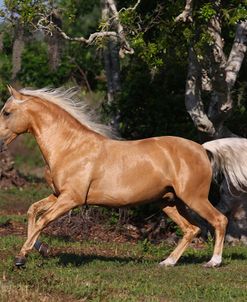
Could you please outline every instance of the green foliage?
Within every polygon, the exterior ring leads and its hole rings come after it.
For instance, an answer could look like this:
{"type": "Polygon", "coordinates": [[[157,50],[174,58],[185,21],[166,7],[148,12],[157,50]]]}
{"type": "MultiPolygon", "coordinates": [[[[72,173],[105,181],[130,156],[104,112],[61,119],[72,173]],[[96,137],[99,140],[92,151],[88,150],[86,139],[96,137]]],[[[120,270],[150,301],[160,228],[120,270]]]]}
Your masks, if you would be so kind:
{"type": "Polygon", "coordinates": [[[212,17],[216,15],[216,10],[214,8],[214,4],[210,2],[209,3],[205,3],[199,10],[199,19],[203,19],[203,21],[209,21],[212,17]]]}
{"type": "MultiPolygon", "coordinates": [[[[157,0],[153,1],[143,0],[135,10],[129,8],[134,5],[133,1],[126,0],[117,2],[120,13],[120,19],[127,37],[135,51],[134,55],[125,58],[121,63],[121,77],[122,89],[113,104],[105,105],[105,114],[111,116],[120,111],[120,131],[125,138],[138,138],[153,135],[177,135],[196,139],[196,132],[184,107],[184,95],[187,67],[188,47],[193,40],[199,59],[203,60],[207,57],[212,40],[207,31],[209,19],[217,14],[222,17],[222,30],[226,52],[229,52],[231,45],[236,23],[246,18],[246,1],[240,1],[234,0],[222,3],[219,9],[214,1],[195,1],[193,15],[193,23],[174,22],[175,18],[184,8],[184,1],[165,1],[157,0]]],[[[90,89],[101,95],[107,90],[101,50],[97,47],[86,47],[75,42],[63,42],[61,62],[56,72],[50,71],[47,55],[47,47],[41,35],[38,39],[26,45],[23,55],[22,68],[17,80],[24,86],[42,87],[47,86],[79,85],[85,90],[90,89]]],[[[101,10],[99,1],[71,1],[59,0],[53,1],[6,1],[8,9],[20,15],[27,24],[35,23],[38,14],[48,12],[52,7],[56,7],[62,19],[62,29],[72,36],[86,36],[106,26],[106,20],[100,20],[101,10]]],[[[10,35],[5,40],[5,52],[1,54],[0,74],[1,78],[0,87],[0,93],[3,97],[6,92],[5,86],[10,80],[11,65],[10,61],[12,41],[10,35]]],[[[245,117],[245,107],[243,103],[238,109],[230,122],[235,125],[234,119],[239,111],[245,117]]],[[[244,73],[239,78],[240,83],[244,78],[244,73]]],[[[27,27],[29,32],[31,27],[27,27]]]]}
{"type": "Polygon", "coordinates": [[[79,2],[73,1],[62,0],[58,0],[58,7],[62,8],[60,11],[62,17],[63,23],[63,29],[71,35],[74,36],[79,36],[81,35],[86,36],[95,31],[98,27],[99,22],[101,13],[100,10],[100,1],[96,0],[86,1],[88,0],[83,0],[79,2]]]}
{"type": "Polygon", "coordinates": [[[3,101],[6,101],[6,86],[9,82],[9,80],[11,73],[11,66],[9,56],[3,53],[0,53],[0,106],[4,105],[3,104],[3,101]]]}
{"type": "Polygon", "coordinates": [[[67,20],[67,24],[70,25],[71,25],[76,21],[76,17],[78,9],[78,6],[77,6],[75,1],[70,1],[63,0],[59,1],[59,3],[63,8],[64,12],[63,13],[64,18],[67,20]]]}
{"type": "Polygon", "coordinates": [[[122,92],[117,102],[117,107],[120,111],[120,129],[123,136],[127,138],[137,138],[161,135],[181,135],[182,131],[184,137],[191,137],[193,134],[193,127],[191,127],[186,111],[183,105],[184,101],[183,91],[184,87],[183,76],[185,71],[180,64],[180,73],[177,73],[178,67],[174,65],[173,68],[168,68],[162,73],[152,75],[147,65],[142,63],[141,59],[133,59],[130,64],[123,68],[122,75],[126,79],[122,87],[122,92]],[[178,83],[181,84],[180,88],[178,83]]]}
{"type": "Polygon", "coordinates": [[[235,25],[240,21],[242,20],[246,20],[247,16],[247,2],[245,1],[240,1],[240,4],[239,2],[235,4],[235,6],[230,9],[222,9],[223,15],[226,21],[230,23],[229,24],[234,26],[235,25]]]}
{"type": "Polygon", "coordinates": [[[182,32],[185,39],[188,44],[194,37],[194,34],[191,28],[185,27],[187,28],[184,28],[183,32],[182,32]]]}
{"type": "Polygon", "coordinates": [[[9,13],[9,14],[13,16],[13,12],[17,17],[18,15],[21,22],[21,23],[25,24],[32,23],[34,18],[37,16],[37,12],[40,13],[46,11],[46,8],[50,1],[34,0],[5,0],[4,2],[7,9],[7,11],[5,15],[9,13]]]}
{"type": "Polygon", "coordinates": [[[2,53],[0,50],[0,106],[2,106],[4,102],[5,100],[6,102],[6,95],[7,91],[6,86],[9,82],[12,67],[11,64],[11,58],[10,54],[11,48],[11,36],[9,33],[8,29],[4,24],[0,24],[0,31],[4,32],[2,41],[3,45],[3,49],[2,53]]]}

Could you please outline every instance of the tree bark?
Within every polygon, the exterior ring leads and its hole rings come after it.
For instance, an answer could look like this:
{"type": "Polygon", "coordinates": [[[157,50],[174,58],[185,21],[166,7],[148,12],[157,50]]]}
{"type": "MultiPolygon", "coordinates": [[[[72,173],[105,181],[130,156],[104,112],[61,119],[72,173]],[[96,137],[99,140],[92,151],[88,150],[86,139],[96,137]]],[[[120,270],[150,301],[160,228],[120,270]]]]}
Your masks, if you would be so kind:
{"type": "Polygon", "coordinates": [[[21,62],[22,58],[21,58],[23,50],[24,50],[25,43],[24,42],[24,30],[22,25],[17,23],[15,31],[15,35],[13,47],[12,56],[12,72],[11,79],[14,81],[18,73],[21,69],[21,62]]]}
{"type": "Polygon", "coordinates": [[[114,100],[117,94],[120,90],[120,65],[119,58],[118,54],[119,50],[118,44],[116,40],[110,39],[104,49],[104,62],[107,81],[107,94],[108,104],[111,104],[114,100]]]}
{"type": "MultiPolygon", "coordinates": [[[[49,65],[51,71],[56,71],[57,67],[58,68],[60,61],[60,60],[61,40],[60,35],[58,32],[54,32],[52,36],[49,36],[51,35],[46,36],[46,41],[48,45],[48,49],[49,65]]],[[[62,28],[62,22],[57,11],[55,9],[51,17],[53,23],[60,28],[62,28]]]]}
{"type": "Polygon", "coordinates": [[[223,46],[222,39],[220,36],[220,30],[219,23],[213,20],[209,30],[214,38],[214,45],[212,48],[211,61],[210,66],[212,70],[210,76],[205,72],[206,68],[202,66],[199,62],[192,45],[189,50],[189,58],[187,80],[186,84],[185,103],[187,110],[191,117],[198,131],[205,133],[211,138],[215,138],[235,136],[231,131],[224,126],[225,119],[228,119],[231,113],[233,106],[231,91],[234,85],[246,51],[247,29],[247,21],[240,23],[237,28],[235,40],[227,62],[226,57],[223,51],[223,46]],[[211,93],[211,99],[208,111],[206,114],[204,107],[201,97],[201,93],[203,89],[211,93]]]}
{"type": "Polygon", "coordinates": [[[234,42],[227,62],[226,67],[226,80],[229,90],[230,88],[231,90],[235,83],[243,61],[246,52],[247,46],[246,47],[247,41],[247,21],[243,21],[237,25],[237,27],[234,42]]]}
{"type": "MultiPolygon", "coordinates": [[[[114,100],[116,95],[120,90],[120,68],[119,53],[120,47],[117,39],[113,37],[107,41],[107,42],[103,50],[103,53],[105,69],[107,81],[107,94],[108,104],[111,104],[114,100]]],[[[111,12],[110,11],[110,7],[107,0],[103,0],[101,1],[102,9],[102,19],[105,20],[109,20],[111,12]]],[[[113,23],[112,26],[115,27],[117,23],[113,23]]]]}
{"type": "Polygon", "coordinates": [[[192,16],[193,4],[193,0],[186,0],[186,4],[183,12],[176,17],[175,21],[177,22],[181,21],[186,22],[188,21],[191,22],[193,21],[192,16]]]}
{"type": "Polygon", "coordinates": [[[202,75],[201,68],[195,54],[193,47],[190,47],[189,52],[189,56],[188,71],[186,84],[185,103],[186,108],[192,119],[196,127],[200,132],[204,132],[212,136],[215,134],[215,129],[213,123],[209,119],[205,111],[203,102],[201,98],[201,91],[200,89],[201,85],[201,81],[202,75]]]}
{"type": "MultiPolygon", "coordinates": [[[[104,63],[107,82],[107,101],[108,105],[112,106],[116,100],[116,98],[121,89],[120,80],[120,62],[119,53],[121,48],[118,39],[115,37],[111,37],[107,42],[103,50],[104,63]]],[[[108,25],[113,27],[111,29],[119,31],[122,30],[122,26],[120,25],[119,20],[115,21],[116,15],[118,19],[118,14],[115,5],[114,1],[104,0],[101,1],[102,9],[102,20],[108,20],[113,13],[114,16],[112,24],[108,25]]],[[[111,117],[110,123],[116,133],[120,132],[119,131],[119,112],[114,112],[111,117]]],[[[125,40],[125,36],[121,38],[125,40]]]]}
{"type": "Polygon", "coordinates": [[[3,50],[3,37],[4,33],[2,32],[0,32],[0,52],[4,51],[3,50]]]}

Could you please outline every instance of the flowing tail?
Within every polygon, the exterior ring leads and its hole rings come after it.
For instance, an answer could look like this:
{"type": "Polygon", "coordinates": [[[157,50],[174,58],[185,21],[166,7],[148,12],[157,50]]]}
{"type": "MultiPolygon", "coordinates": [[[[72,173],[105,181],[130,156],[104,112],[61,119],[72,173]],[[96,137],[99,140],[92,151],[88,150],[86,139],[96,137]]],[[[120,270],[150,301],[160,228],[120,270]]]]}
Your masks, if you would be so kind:
{"type": "Polygon", "coordinates": [[[235,138],[224,138],[211,141],[207,142],[202,145],[209,153],[209,156],[213,171],[214,177],[216,178],[218,174],[222,173],[226,179],[229,190],[234,187],[237,191],[247,191],[247,139],[233,137],[235,138]]]}

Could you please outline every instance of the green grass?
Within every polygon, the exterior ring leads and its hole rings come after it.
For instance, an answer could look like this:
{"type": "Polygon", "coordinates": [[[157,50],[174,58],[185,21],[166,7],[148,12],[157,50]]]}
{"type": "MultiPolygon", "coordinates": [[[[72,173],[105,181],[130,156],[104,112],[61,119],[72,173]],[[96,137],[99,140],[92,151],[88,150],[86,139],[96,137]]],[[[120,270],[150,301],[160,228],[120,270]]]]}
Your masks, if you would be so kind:
{"type": "Polygon", "coordinates": [[[25,212],[32,203],[41,199],[51,194],[51,190],[43,183],[32,183],[34,184],[29,184],[29,185],[22,188],[12,187],[14,188],[4,189],[0,190],[0,213],[3,212],[11,212],[9,213],[25,212]]]}
{"type": "MultiPolygon", "coordinates": [[[[25,269],[18,269],[14,267],[13,262],[14,257],[19,251],[26,238],[11,234],[0,236],[0,302],[17,301],[69,301],[109,301],[116,302],[121,301],[136,302],[145,301],[149,302],[164,301],[204,301],[247,301],[247,248],[243,246],[230,247],[226,246],[224,250],[224,259],[222,267],[215,269],[206,269],[201,266],[211,257],[213,247],[211,242],[202,249],[189,248],[180,260],[178,266],[171,268],[158,268],[158,262],[164,259],[174,247],[163,244],[155,245],[146,240],[138,243],[125,243],[88,241],[82,242],[65,241],[57,237],[43,237],[42,239],[52,247],[51,257],[44,259],[35,251],[30,254],[25,269]]],[[[26,207],[33,201],[47,195],[47,188],[41,185],[33,185],[22,190],[13,189],[1,192],[0,211],[4,212],[0,220],[0,224],[9,221],[16,221],[20,223],[26,223],[25,214],[17,215],[6,212],[6,202],[10,199],[17,200],[26,207]]]]}
{"type": "Polygon", "coordinates": [[[159,268],[156,264],[172,251],[170,246],[138,243],[137,244],[103,243],[92,241],[82,243],[74,242],[67,242],[54,238],[44,238],[53,249],[53,256],[43,260],[36,251],[30,255],[25,269],[16,269],[13,265],[14,255],[19,251],[24,239],[16,236],[0,237],[0,276],[4,276],[4,282],[0,283],[0,290],[4,286],[17,293],[18,289],[25,288],[27,292],[35,291],[38,296],[50,295],[50,297],[68,297],[73,300],[85,299],[85,301],[247,301],[247,248],[242,246],[234,247],[226,247],[224,253],[224,262],[222,268],[212,269],[205,269],[200,265],[210,258],[212,248],[209,246],[202,250],[188,249],[177,266],[172,268],[159,268]]]}

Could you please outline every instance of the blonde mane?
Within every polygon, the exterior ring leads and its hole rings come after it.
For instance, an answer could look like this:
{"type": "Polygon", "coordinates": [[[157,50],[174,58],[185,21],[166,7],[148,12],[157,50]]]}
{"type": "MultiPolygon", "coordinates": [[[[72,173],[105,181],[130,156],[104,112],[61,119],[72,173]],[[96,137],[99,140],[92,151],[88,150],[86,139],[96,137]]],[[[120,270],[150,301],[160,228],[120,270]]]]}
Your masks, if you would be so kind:
{"type": "Polygon", "coordinates": [[[111,137],[116,137],[113,130],[110,126],[105,125],[95,121],[95,114],[90,113],[88,105],[77,99],[72,97],[77,93],[77,89],[73,88],[66,90],[63,88],[59,88],[55,89],[51,88],[45,88],[34,90],[25,88],[20,90],[20,93],[24,94],[24,95],[37,97],[52,103],[58,106],[70,114],[74,118],[78,121],[83,125],[96,132],[104,136],[111,137]]]}

